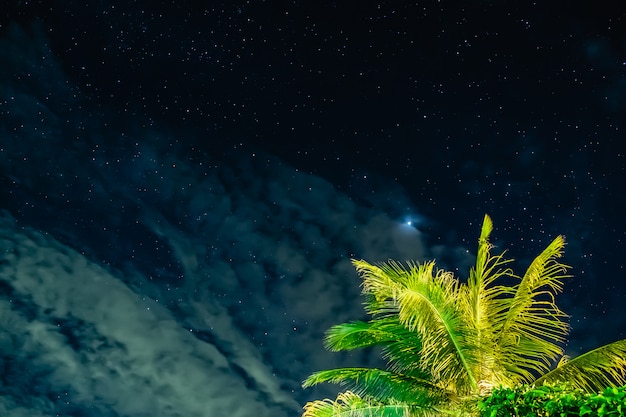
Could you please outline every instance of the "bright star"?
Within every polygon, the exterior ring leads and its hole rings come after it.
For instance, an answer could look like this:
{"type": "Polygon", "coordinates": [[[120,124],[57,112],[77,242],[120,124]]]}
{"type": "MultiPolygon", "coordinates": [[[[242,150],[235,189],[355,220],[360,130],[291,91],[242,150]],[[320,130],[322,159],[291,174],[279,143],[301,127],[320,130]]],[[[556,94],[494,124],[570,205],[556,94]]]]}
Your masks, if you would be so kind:
{"type": "Polygon", "coordinates": [[[416,230],[418,225],[419,225],[419,217],[416,217],[416,215],[407,215],[402,219],[401,223],[402,227],[408,230],[416,230]]]}

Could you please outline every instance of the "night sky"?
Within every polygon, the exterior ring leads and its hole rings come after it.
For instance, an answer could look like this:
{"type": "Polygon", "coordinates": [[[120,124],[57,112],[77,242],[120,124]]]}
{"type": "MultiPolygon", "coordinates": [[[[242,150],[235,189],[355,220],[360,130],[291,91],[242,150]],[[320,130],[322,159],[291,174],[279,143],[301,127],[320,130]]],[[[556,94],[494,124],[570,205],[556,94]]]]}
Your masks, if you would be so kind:
{"type": "Polygon", "coordinates": [[[626,3],[619,1],[322,1],[8,1],[0,4],[0,413],[3,417],[298,416],[306,400],[335,396],[338,386],[302,390],[299,383],[314,370],[350,365],[381,366],[376,352],[327,353],[322,346],[323,333],[330,325],[364,317],[358,278],[350,264],[351,257],[370,261],[434,259],[464,280],[473,261],[481,220],[487,212],[494,220],[493,242],[515,260],[519,274],[558,233],[567,238],[565,261],[573,270],[558,304],[571,316],[572,334],[565,351],[572,356],[626,336],[626,168],[626,3]]]}

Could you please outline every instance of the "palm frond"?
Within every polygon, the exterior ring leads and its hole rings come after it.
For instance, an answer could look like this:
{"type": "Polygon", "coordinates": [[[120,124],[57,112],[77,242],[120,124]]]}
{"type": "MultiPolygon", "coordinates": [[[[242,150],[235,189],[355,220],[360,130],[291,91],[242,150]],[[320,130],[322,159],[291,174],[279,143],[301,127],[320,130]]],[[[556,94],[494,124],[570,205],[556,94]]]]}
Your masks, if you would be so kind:
{"type": "Polygon", "coordinates": [[[421,369],[419,365],[419,358],[421,347],[421,342],[418,333],[411,331],[400,323],[396,314],[389,317],[377,318],[367,322],[359,321],[351,322],[333,326],[327,331],[325,339],[325,347],[331,351],[340,351],[377,346],[382,347],[383,359],[387,360],[389,371],[406,374],[418,378],[429,378],[430,374],[427,370],[421,369]]]}
{"type": "Polygon", "coordinates": [[[573,358],[566,361],[556,368],[534,381],[537,385],[546,383],[565,382],[570,383],[573,387],[582,389],[588,392],[597,392],[609,386],[620,386],[626,384],[626,338],[600,347],[573,358]]]}
{"type": "Polygon", "coordinates": [[[501,276],[506,275],[512,276],[514,272],[509,268],[503,269],[504,266],[513,260],[504,258],[505,251],[495,256],[491,255],[491,251],[494,246],[489,241],[489,237],[493,227],[491,218],[485,214],[478,243],[478,251],[475,265],[470,272],[470,277],[468,281],[470,287],[475,286],[482,288],[486,288],[501,276]]]}
{"type": "Polygon", "coordinates": [[[464,319],[460,306],[463,292],[459,290],[459,283],[451,273],[439,270],[434,273],[434,262],[419,264],[409,263],[406,268],[399,264],[391,261],[381,265],[372,265],[364,261],[352,260],[363,280],[363,293],[371,296],[377,302],[368,302],[365,307],[373,316],[397,315],[401,324],[419,335],[421,346],[419,361],[420,368],[429,370],[435,382],[448,386],[455,386],[461,393],[475,390],[477,386],[471,371],[476,361],[475,352],[466,340],[471,331],[464,319]]]}
{"type": "Polygon", "coordinates": [[[366,322],[361,321],[357,321],[339,324],[331,327],[326,333],[324,344],[326,348],[332,351],[339,351],[350,350],[386,344],[404,338],[411,337],[411,342],[419,344],[419,338],[412,338],[416,334],[408,332],[399,322],[397,318],[392,316],[381,319],[377,319],[366,322]]]}
{"type": "Polygon", "coordinates": [[[329,370],[319,371],[312,374],[301,384],[304,388],[327,382],[340,384],[360,396],[369,396],[384,401],[397,401],[428,407],[450,400],[455,397],[455,393],[448,391],[435,385],[430,381],[375,368],[338,368],[329,370]]]}
{"type": "Polygon", "coordinates": [[[468,344],[473,345],[478,357],[477,366],[474,372],[475,378],[480,381],[489,381],[493,383],[507,383],[503,371],[495,365],[495,356],[498,352],[495,342],[497,329],[493,326],[496,319],[506,308],[501,301],[503,297],[511,296],[511,291],[509,287],[491,285],[499,278],[503,276],[514,276],[512,270],[505,266],[513,260],[504,258],[504,252],[495,256],[490,253],[494,246],[488,240],[493,227],[490,217],[485,214],[478,243],[478,248],[475,266],[470,271],[466,288],[467,296],[462,297],[464,314],[473,330],[467,339],[468,344]]]}
{"type": "Polygon", "coordinates": [[[515,290],[512,297],[502,299],[498,314],[494,319],[494,326],[497,330],[496,348],[499,352],[500,365],[514,375],[518,383],[531,382],[535,373],[544,373],[549,371],[551,364],[563,354],[562,346],[570,328],[564,320],[568,316],[555,304],[555,295],[562,290],[563,279],[570,276],[564,274],[568,267],[555,259],[562,255],[565,242],[563,236],[558,236],[532,262],[519,284],[515,286],[515,290]]]}
{"type": "Polygon", "coordinates": [[[319,400],[307,403],[304,407],[304,412],[302,417],[434,417],[440,415],[437,410],[415,406],[406,403],[390,402],[386,403],[369,398],[363,398],[350,391],[339,394],[336,400],[319,400]]]}

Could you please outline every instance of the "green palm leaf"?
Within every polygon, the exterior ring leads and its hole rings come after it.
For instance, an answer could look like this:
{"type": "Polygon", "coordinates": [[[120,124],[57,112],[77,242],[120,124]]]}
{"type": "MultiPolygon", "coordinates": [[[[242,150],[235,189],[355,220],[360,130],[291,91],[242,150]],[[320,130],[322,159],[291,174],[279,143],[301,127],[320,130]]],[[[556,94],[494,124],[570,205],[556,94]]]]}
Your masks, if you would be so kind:
{"type": "Polygon", "coordinates": [[[336,400],[328,400],[310,402],[305,405],[302,417],[406,417],[434,417],[440,414],[435,410],[413,406],[406,403],[392,402],[386,403],[372,399],[368,399],[362,398],[354,393],[349,391],[339,394],[336,400]]]}
{"type": "Polygon", "coordinates": [[[340,324],[332,327],[326,332],[325,347],[331,351],[339,351],[376,346],[381,346],[384,359],[388,361],[389,370],[419,378],[431,378],[430,373],[426,370],[420,368],[417,359],[421,350],[421,342],[418,334],[409,330],[399,322],[397,315],[379,318],[366,322],[360,321],[340,324]]]}
{"type": "Polygon", "coordinates": [[[314,373],[303,382],[303,388],[326,382],[341,384],[360,396],[369,396],[382,401],[397,401],[420,405],[422,407],[430,407],[445,401],[449,401],[455,396],[454,392],[449,392],[435,385],[431,381],[374,368],[338,368],[314,373]]]}
{"type": "Polygon", "coordinates": [[[513,291],[508,287],[491,285],[499,278],[503,276],[514,276],[512,270],[505,266],[512,261],[504,258],[504,253],[494,256],[490,254],[493,246],[488,240],[493,227],[490,217],[485,214],[480,236],[475,267],[471,269],[466,288],[467,296],[463,297],[463,314],[471,324],[473,331],[467,339],[477,353],[477,366],[475,370],[475,377],[477,381],[488,381],[492,384],[508,384],[508,379],[496,364],[499,350],[495,340],[497,336],[497,328],[493,326],[498,317],[506,312],[508,305],[502,302],[502,297],[509,297],[513,291]]]}
{"type": "Polygon", "coordinates": [[[419,339],[415,333],[407,331],[405,327],[400,324],[397,317],[390,316],[385,318],[373,320],[368,322],[359,321],[351,322],[333,326],[327,331],[324,343],[326,348],[332,351],[340,351],[386,344],[400,341],[404,341],[412,344],[408,347],[419,349],[419,339]]]}
{"type": "Polygon", "coordinates": [[[555,294],[562,290],[562,280],[570,276],[565,274],[567,266],[555,260],[562,255],[565,242],[563,236],[558,236],[548,246],[531,264],[519,284],[514,287],[514,295],[510,298],[504,298],[501,302],[507,309],[499,309],[500,313],[494,318],[494,325],[498,332],[496,342],[498,349],[499,366],[511,373],[517,383],[526,383],[533,380],[536,373],[540,374],[549,371],[550,367],[563,353],[562,345],[565,341],[569,328],[564,319],[568,317],[555,303],[555,294]]]}
{"type": "Polygon", "coordinates": [[[460,392],[469,392],[477,386],[472,374],[472,369],[476,361],[472,347],[468,343],[466,338],[471,332],[460,311],[460,305],[463,293],[459,289],[459,284],[452,274],[441,270],[434,272],[434,262],[419,264],[409,263],[406,268],[395,262],[390,262],[376,266],[363,261],[352,261],[363,280],[363,292],[374,297],[378,304],[370,303],[366,304],[369,313],[374,315],[397,314],[400,323],[411,331],[417,332],[422,343],[418,366],[429,371],[435,380],[446,386],[453,386],[460,392]]]}
{"type": "Polygon", "coordinates": [[[597,392],[609,386],[620,386],[626,384],[626,338],[600,347],[585,353],[567,361],[534,381],[537,385],[548,383],[567,382],[576,388],[580,388],[587,392],[597,392]]]}

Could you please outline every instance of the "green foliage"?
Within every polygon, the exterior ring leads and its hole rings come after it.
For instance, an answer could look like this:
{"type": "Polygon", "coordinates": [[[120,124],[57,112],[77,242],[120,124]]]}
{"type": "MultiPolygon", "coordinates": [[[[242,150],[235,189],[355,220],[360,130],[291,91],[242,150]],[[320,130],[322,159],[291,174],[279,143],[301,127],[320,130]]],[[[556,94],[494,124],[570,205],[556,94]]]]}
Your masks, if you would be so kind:
{"type": "Polygon", "coordinates": [[[582,390],[573,388],[567,384],[531,386],[526,385],[513,388],[501,387],[494,389],[491,395],[480,400],[478,404],[478,408],[480,417],[564,417],[576,416],[581,417],[587,416],[592,417],[617,417],[626,415],[626,386],[616,387],[609,387],[598,393],[589,393],[582,390]]]}

